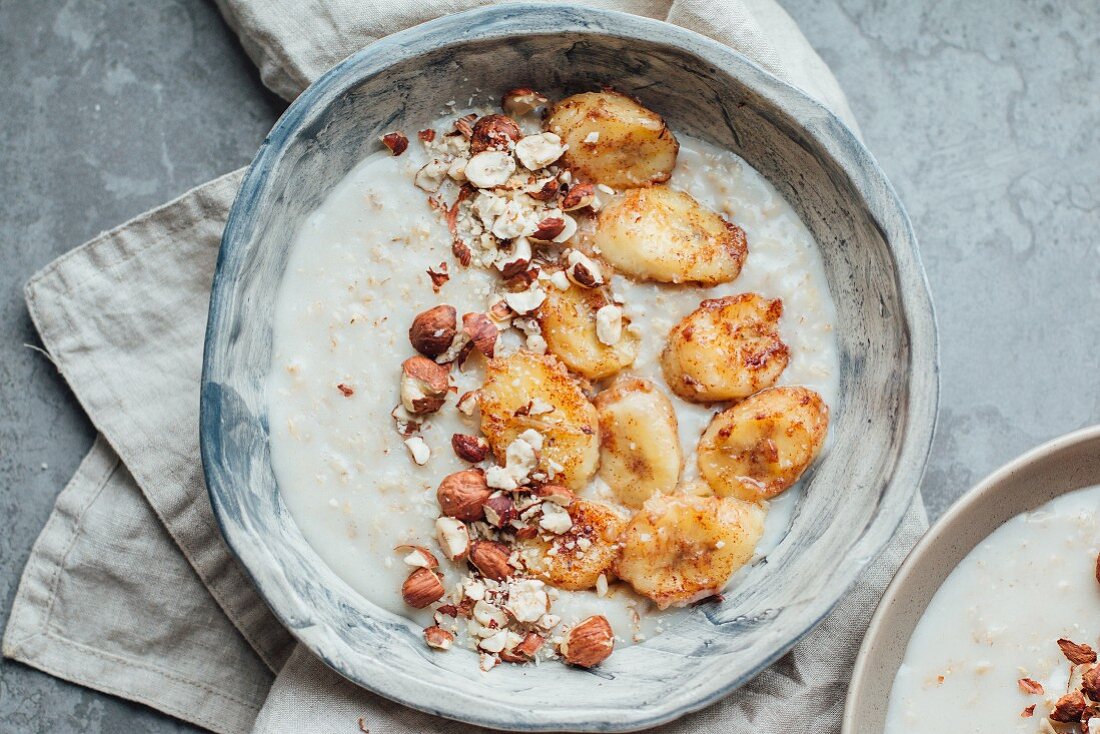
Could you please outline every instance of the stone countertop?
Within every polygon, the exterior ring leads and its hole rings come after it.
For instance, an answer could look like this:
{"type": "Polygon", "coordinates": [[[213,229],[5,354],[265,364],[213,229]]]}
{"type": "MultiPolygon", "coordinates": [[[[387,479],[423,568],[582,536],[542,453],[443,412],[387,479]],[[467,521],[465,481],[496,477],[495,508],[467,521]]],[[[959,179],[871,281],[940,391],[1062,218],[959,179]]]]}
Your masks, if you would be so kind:
{"type": "MultiPolygon", "coordinates": [[[[905,201],[919,238],[939,317],[942,371],[941,418],[922,492],[931,517],[936,517],[978,479],[1007,460],[1054,436],[1100,421],[1100,93],[1100,5],[1090,0],[982,3],[959,0],[781,0],[841,80],[871,148],[905,201]]],[[[90,446],[95,432],[47,359],[33,349],[37,341],[22,298],[22,284],[40,267],[99,232],[248,161],[284,105],[260,86],[257,73],[212,4],[195,0],[157,0],[108,6],[88,0],[41,0],[0,4],[0,246],[0,512],[9,526],[0,536],[0,628],[5,624],[23,565],[58,493],[90,446]]],[[[0,663],[0,731],[16,733],[181,732],[195,729],[143,707],[69,684],[5,660],[0,663]]]]}

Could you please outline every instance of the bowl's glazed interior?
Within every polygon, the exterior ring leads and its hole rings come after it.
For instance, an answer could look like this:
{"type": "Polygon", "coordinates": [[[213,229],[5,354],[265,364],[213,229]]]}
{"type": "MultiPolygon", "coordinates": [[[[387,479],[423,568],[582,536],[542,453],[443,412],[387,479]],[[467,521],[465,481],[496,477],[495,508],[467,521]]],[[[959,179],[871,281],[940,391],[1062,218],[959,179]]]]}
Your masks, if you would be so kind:
{"type": "Polygon", "coordinates": [[[744,682],[780,656],[826,614],[896,528],[915,491],[931,437],[937,394],[934,321],[915,243],[902,207],[873,160],[844,125],[819,105],[728,49],[687,31],[636,17],[565,6],[513,5],[450,16],[378,42],[345,61],[303,93],[274,128],[244,181],[226,229],[212,297],[202,388],[202,447],[211,500],[228,541],[279,618],[328,665],[363,686],[424,711],[494,727],[527,730],[629,730],[668,720],[704,705],[744,682]],[[352,166],[379,147],[379,135],[394,129],[418,130],[442,113],[448,100],[464,100],[476,89],[493,94],[521,84],[554,93],[591,89],[610,83],[661,113],[673,128],[734,150],[773,182],[797,211],[819,242],[838,313],[836,328],[841,364],[841,399],[832,409],[830,448],[803,480],[805,488],[785,539],[719,604],[699,606],[685,623],[639,645],[619,651],[597,669],[588,672],[557,665],[503,666],[481,676],[472,651],[435,654],[422,643],[420,628],[367,602],[338,578],[306,543],[282,502],[270,463],[265,385],[271,359],[273,304],[296,228],[352,166]]]}

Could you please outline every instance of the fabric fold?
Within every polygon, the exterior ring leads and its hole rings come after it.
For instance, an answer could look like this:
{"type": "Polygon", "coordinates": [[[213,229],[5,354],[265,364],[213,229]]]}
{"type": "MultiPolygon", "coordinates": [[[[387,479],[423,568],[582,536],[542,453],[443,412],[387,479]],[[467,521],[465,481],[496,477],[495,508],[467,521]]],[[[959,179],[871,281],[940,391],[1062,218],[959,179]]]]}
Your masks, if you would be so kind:
{"type": "Polygon", "coordinates": [[[227,619],[154,515],[130,473],[101,435],[57,500],[55,509],[35,544],[17,594],[3,642],[4,655],[80,685],[140,702],[220,734],[240,734],[249,731],[274,676],[227,619]],[[155,599],[148,595],[149,588],[158,590],[155,599]]]}
{"type": "Polygon", "coordinates": [[[94,424],[129,469],[153,510],[220,606],[273,672],[278,670],[289,653],[291,640],[259,597],[221,537],[206,494],[198,450],[198,389],[209,289],[225,220],[243,172],[236,170],[100,236],[60,258],[33,277],[26,287],[28,309],[45,347],[94,424]]]}

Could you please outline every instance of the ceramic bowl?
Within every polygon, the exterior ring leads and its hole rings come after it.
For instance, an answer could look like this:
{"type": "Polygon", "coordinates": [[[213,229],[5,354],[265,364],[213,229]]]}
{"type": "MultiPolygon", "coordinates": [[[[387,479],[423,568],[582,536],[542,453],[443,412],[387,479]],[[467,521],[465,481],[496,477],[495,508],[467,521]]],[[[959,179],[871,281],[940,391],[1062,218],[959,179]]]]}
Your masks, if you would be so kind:
{"type": "Polygon", "coordinates": [[[821,106],[730,49],[686,30],[620,13],[539,3],[496,6],[440,19],[388,37],[351,56],[309,87],[288,109],[263,144],[244,181],[226,227],[211,300],[202,387],[201,444],[210,497],[226,539],[273,610],[298,639],[334,669],[365,688],[423,711],[491,727],[519,730],[626,731],[662,723],[712,702],[771,664],[820,621],[895,531],[920,479],[931,437],[937,399],[936,351],[933,313],[913,234],[901,204],[878,166],[848,128],[821,106]],[[479,88],[493,95],[520,84],[556,94],[592,89],[606,82],[637,97],[664,115],[673,128],[728,147],[761,171],[792,204],[819,241],[838,314],[836,327],[841,363],[841,398],[833,407],[830,448],[809,474],[786,538],[720,603],[697,608],[686,622],[642,644],[621,650],[591,672],[557,665],[502,666],[482,676],[470,651],[435,654],[423,645],[420,629],[364,600],[334,574],[305,542],[282,501],[270,464],[265,386],[271,358],[273,303],[297,227],[353,165],[378,148],[382,132],[423,128],[445,105],[479,88]]]}
{"type": "Polygon", "coordinates": [[[969,552],[1005,522],[1022,513],[1030,511],[1063,494],[1100,483],[1100,425],[1066,435],[1037,448],[996,471],[972,489],[937,522],[910,553],[883,594],[860,649],[849,690],[843,724],[843,734],[879,734],[884,731],[892,685],[914,629],[939,587],[969,552]]]}

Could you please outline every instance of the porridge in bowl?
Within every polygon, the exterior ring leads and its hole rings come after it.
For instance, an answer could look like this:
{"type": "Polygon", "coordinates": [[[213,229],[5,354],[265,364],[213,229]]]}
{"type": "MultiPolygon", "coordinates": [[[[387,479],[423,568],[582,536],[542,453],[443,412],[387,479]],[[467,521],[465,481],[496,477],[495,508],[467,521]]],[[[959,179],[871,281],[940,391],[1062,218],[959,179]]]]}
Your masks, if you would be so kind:
{"type": "Polygon", "coordinates": [[[833,308],[816,243],[791,207],[764,178],[733,153],[670,130],[658,114],[614,90],[578,94],[553,103],[529,89],[506,93],[502,110],[452,111],[429,129],[386,134],[383,150],[358,164],[328,195],[296,236],[276,305],[269,410],[272,459],[281,494],[306,539],[339,575],[367,599],[424,627],[427,646],[477,650],[483,668],[555,658],[583,667],[596,666],[615,649],[660,633],[691,606],[715,598],[783,538],[799,489],[797,481],[822,450],[839,385],[833,308]]]}
{"type": "Polygon", "coordinates": [[[1094,734],[1100,730],[1100,674],[1095,647],[1100,636],[1100,487],[1075,490],[1008,521],[975,547],[950,574],[933,597],[913,633],[890,693],[886,734],[917,734],[953,731],[1034,734],[1094,734]]]}

